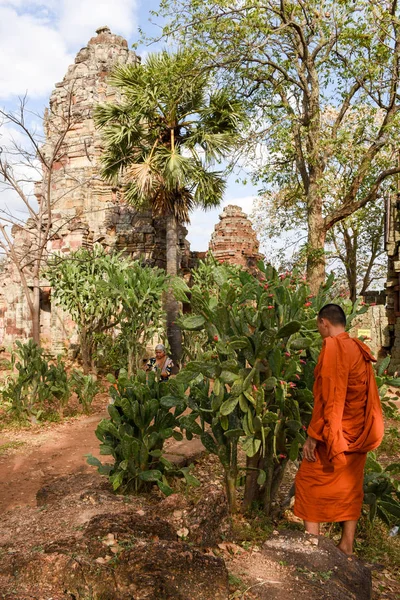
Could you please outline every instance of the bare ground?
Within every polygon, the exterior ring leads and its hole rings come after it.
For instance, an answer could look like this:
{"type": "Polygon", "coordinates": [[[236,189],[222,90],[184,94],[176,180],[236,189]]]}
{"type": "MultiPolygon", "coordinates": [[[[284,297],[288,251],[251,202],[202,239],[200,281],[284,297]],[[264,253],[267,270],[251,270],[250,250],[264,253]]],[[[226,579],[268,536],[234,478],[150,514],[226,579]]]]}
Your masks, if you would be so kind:
{"type": "MultiPolygon", "coordinates": [[[[94,432],[97,424],[106,414],[108,397],[105,393],[96,405],[96,414],[68,419],[63,422],[24,430],[2,432],[0,437],[0,545],[8,552],[16,552],[15,548],[28,548],[41,553],[42,546],[72,534],[79,537],[82,530],[93,516],[108,510],[120,513],[132,509],[138,511],[147,510],[149,499],[113,497],[106,494],[100,501],[104,480],[86,462],[85,455],[89,453],[99,457],[99,443],[94,432]],[[65,497],[62,501],[62,513],[45,505],[37,507],[36,493],[44,486],[59,480],[65,478],[65,497]]],[[[222,556],[225,560],[232,577],[231,598],[252,599],[286,600],[291,597],[318,600],[330,597],[323,592],[325,582],[322,575],[319,579],[281,560],[268,557],[253,543],[251,547],[222,542],[219,548],[205,551],[222,556]]],[[[389,580],[386,590],[382,592],[382,576],[375,577],[374,600],[400,598],[400,588],[387,571],[382,575],[389,580]]],[[[167,449],[171,457],[192,457],[201,453],[202,447],[198,439],[188,443],[178,443],[171,440],[167,449]]],[[[196,466],[196,475],[201,479],[221,479],[214,461],[205,460],[196,466]]],[[[158,497],[150,501],[159,501],[158,497]]]]}

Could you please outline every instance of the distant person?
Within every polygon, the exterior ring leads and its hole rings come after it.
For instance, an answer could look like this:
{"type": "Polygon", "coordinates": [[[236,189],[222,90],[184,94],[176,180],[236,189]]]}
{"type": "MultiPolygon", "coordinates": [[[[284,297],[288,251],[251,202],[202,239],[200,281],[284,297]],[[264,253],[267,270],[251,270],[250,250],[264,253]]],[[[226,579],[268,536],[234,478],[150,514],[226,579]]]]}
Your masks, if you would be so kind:
{"type": "Polygon", "coordinates": [[[319,535],[321,522],[340,522],[342,526],[342,535],[338,548],[347,555],[352,555],[357,522],[360,516],[363,500],[363,478],[367,452],[379,446],[384,432],[381,404],[372,366],[373,357],[368,347],[358,339],[352,338],[345,332],[346,318],[341,307],[335,304],[328,304],[320,310],[317,319],[318,330],[323,340],[323,345],[314,374],[314,406],[307,439],[303,448],[303,459],[295,481],[295,497],[294,514],[304,520],[305,530],[309,533],[319,535]]]}
{"type": "Polygon", "coordinates": [[[162,344],[158,344],[155,349],[155,357],[150,358],[146,366],[146,371],[150,371],[159,372],[161,381],[168,381],[172,371],[174,365],[172,360],[166,353],[166,347],[162,344]]]}

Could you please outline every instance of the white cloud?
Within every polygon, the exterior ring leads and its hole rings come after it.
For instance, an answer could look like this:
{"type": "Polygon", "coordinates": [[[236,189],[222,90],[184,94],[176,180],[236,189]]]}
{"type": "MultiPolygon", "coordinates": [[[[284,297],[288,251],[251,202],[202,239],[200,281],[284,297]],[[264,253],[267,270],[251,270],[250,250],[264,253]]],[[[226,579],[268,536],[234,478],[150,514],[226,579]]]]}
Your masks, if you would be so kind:
{"type": "Polygon", "coordinates": [[[108,25],[113,33],[117,33],[126,37],[130,36],[137,26],[135,15],[136,4],[135,0],[62,0],[59,18],[59,31],[63,38],[68,44],[84,46],[89,39],[94,35],[97,28],[104,25],[108,25]]]}
{"type": "Polygon", "coordinates": [[[27,92],[30,97],[35,97],[47,94],[61,77],[73,59],[72,55],[68,54],[66,46],[58,32],[51,28],[44,21],[28,14],[19,15],[16,11],[10,8],[0,6],[0,98],[5,99],[18,95],[22,95],[27,92]]]}
{"type": "Polygon", "coordinates": [[[137,0],[0,0],[0,99],[5,100],[27,93],[32,98],[43,98],[45,103],[56,82],[61,81],[68,67],[73,61],[78,50],[86,44],[99,26],[108,25],[113,32],[128,37],[133,33],[137,25],[136,20],[137,0]]]}

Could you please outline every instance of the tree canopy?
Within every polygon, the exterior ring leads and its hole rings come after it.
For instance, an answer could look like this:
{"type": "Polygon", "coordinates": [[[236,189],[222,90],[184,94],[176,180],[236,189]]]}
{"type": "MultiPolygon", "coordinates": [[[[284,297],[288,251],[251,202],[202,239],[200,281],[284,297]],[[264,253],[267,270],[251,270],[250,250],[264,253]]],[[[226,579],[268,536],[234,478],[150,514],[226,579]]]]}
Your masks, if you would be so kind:
{"type": "Polygon", "coordinates": [[[400,171],[396,150],[399,140],[399,104],[398,100],[400,36],[397,1],[363,0],[356,3],[349,0],[301,1],[251,0],[237,1],[219,0],[205,3],[194,0],[162,0],[160,13],[169,20],[163,35],[182,40],[206,60],[220,82],[231,87],[246,104],[252,121],[251,144],[261,143],[266,147],[263,163],[254,175],[268,189],[280,192],[283,206],[300,208],[307,226],[308,276],[314,290],[324,277],[324,246],[327,233],[334,225],[378,197],[383,182],[400,171]]]}

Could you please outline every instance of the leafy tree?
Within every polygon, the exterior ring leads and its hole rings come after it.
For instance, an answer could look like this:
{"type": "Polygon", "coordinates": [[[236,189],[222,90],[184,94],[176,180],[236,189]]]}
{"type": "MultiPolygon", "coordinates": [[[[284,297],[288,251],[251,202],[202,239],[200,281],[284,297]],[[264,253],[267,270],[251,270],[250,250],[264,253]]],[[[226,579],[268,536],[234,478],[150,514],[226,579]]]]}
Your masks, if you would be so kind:
{"type": "MultiPolygon", "coordinates": [[[[104,130],[105,149],[102,161],[104,178],[115,184],[125,184],[125,199],[136,206],[150,205],[154,215],[166,217],[167,226],[166,245],[167,273],[173,276],[177,274],[178,264],[177,224],[189,222],[189,212],[198,205],[205,209],[220,205],[225,187],[225,182],[221,171],[212,170],[212,165],[219,162],[231,152],[238,138],[237,130],[242,118],[241,105],[224,89],[212,92],[210,75],[199,69],[197,54],[180,51],[174,54],[163,51],[149,56],[142,65],[118,65],[110,79],[121,95],[121,102],[99,105],[95,111],[95,123],[104,130]]],[[[181,354],[180,331],[176,324],[178,306],[170,291],[166,296],[167,332],[173,356],[178,361],[181,354]]]]}
{"type": "MultiPolygon", "coordinates": [[[[357,296],[361,296],[366,292],[373,281],[384,278],[386,267],[384,239],[385,212],[383,199],[379,197],[377,201],[362,208],[330,229],[326,239],[326,261],[330,271],[334,271],[336,287],[347,290],[349,296],[354,303],[357,296]]],[[[268,195],[258,197],[253,206],[252,219],[253,225],[262,244],[267,249],[266,254],[279,270],[296,268],[304,269],[307,259],[306,236],[295,230],[295,220],[288,219],[287,209],[279,205],[275,196],[268,195]]],[[[296,221],[301,220],[302,216],[296,215],[296,221]]]]}
{"type": "Polygon", "coordinates": [[[342,267],[338,269],[333,262],[337,278],[343,273],[349,292],[350,299],[355,302],[358,295],[363,296],[373,281],[384,278],[387,267],[387,259],[384,244],[385,211],[382,200],[363,208],[339,223],[329,231],[327,241],[332,243],[333,249],[329,259],[331,263],[336,258],[340,260],[342,267]]]}
{"type": "Polygon", "coordinates": [[[101,246],[95,245],[93,250],[82,248],[71,254],[66,258],[54,257],[50,262],[46,274],[52,288],[55,302],[70,314],[77,327],[84,373],[87,374],[93,366],[93,355],[95,347],[95,334],[105,331],[116,325],[119,317],[119,307],[116,303],[113,294],[108,291],[105,285],[105,278],[112,269],[119,269],[121,259],[119,255],[108,254],[101,246]]]}
{"type": "Polygon", "coordinates": [[[326,235],[335,225],[378,197],[382,185],[400,170],[397,158],[399,123],[400,25],[397,2],[393,0],[363,0],[359,1],[311,0],[306,3],[300,0],[246,0],[242,2],[182,0],[161,0],[161,15],[169,20],[163,35],[177,38],[196,50],[221,81],[246,101],[253,126],[249,142],[264,144],[267,150],[264,163],[255,175],[267,190],[279,191],[282,207],[299,211],[307,232],[307,276],[312,290],[316,292],[324,277],[326,235]]]}
{"type": "Polygon", "coordinates": [[[139,261],[122,260],[117,270],[112,262],[107,273],[108,279],[104,293],[110,293],[115,299],[116,304],[119,308],[119,325],[120,333],[118,343],[122,344],[126,349],[127,369],[129,378],[140,369],[146,347],[156,335],[163,333],[164,325],[162,299],[162,295],[165,289],[166,279],[165,272],[159,269],[141,265],[139,261]]]}
{"type": "Polygon", "coordinates": [[[101,339],[101,334],[117,327],[119,337],[113,342],[125,350],[125,365],[130,376],[138,370],[147,344],[163,330],[162,294],[165,288],[166,277],[163,271],[123,257],[119,254],[109,254],[99,245],[95,245],[93,250],[82,248],[65,258],[55,257],[49,268],[47,274],[54,291],[55,301],[70,314],[78,328],[84,372],[94,368],[97,345],[101,339]]]}

